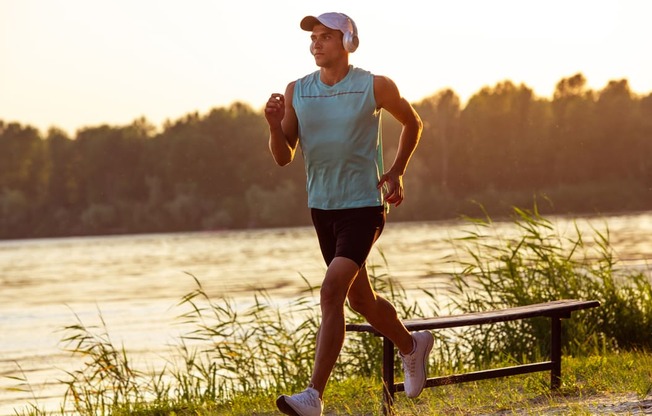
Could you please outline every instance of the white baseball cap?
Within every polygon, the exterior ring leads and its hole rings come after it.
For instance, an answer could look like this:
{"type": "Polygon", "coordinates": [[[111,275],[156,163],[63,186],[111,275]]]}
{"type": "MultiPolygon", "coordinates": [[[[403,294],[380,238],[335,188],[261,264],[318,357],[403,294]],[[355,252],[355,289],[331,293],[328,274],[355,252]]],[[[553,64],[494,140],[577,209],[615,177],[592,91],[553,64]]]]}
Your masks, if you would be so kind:
{"type": "Polygon", "coordinates": [[[357,47],[359,42],[358,37],[357,28],[354,21],[344,13],[334,12],[327,12],[316,17],[314,16],[307,16],[302,19],[300,23],[301,30],[312,31],[315,25],[321,24],[331,29],[341,31],[343,34],[343,40],[345,47],[349,52],[353,52],[357,47]]]}
{"type": "Polygon", "coordinates": [[[315,25],[320,24],[332,29],[339,30],[343,33],[354,32],[353,22],[348,16],[342,13],[334,12],[327,13],[324,13],[316,17],[314,16],[307,16],[302,19],[300,25],[303,30],[308,31],[312,31],[315,25]]]}

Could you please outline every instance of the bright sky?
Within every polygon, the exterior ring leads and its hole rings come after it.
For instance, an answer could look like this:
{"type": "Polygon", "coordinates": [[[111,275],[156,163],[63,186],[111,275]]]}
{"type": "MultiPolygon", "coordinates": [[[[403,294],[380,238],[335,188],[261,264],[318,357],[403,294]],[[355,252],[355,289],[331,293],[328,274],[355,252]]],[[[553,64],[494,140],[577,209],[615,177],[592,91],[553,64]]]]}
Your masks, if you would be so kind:
{"type": "Polygon", "coordinates": [[[652,0],[422,0],[356,0],[319,2],[303,0],[0,0],[0,120],[32,125],[44,132],[53,125],[73,135],[78,128],[103,124],[126,125],[142,115],[157,126],[195,111],[202,113],[241,100],[259,111],[271,92],[283,92],[287,83],[317,69],[309,52],[309,34],[298,27],[304,15],[333,11],[348,13],[357,23],[361,46],[349,59],[352,64],[392,78],[408,101],[416,102],[450,86],[465,102],[473,93],[507,79],[530,86],[538,96],[551,97],[557,81],[581,71],[593,89],[602,89],[609,80],[627,78],[635,93],[652,94],[652,23],[652,0]]]}

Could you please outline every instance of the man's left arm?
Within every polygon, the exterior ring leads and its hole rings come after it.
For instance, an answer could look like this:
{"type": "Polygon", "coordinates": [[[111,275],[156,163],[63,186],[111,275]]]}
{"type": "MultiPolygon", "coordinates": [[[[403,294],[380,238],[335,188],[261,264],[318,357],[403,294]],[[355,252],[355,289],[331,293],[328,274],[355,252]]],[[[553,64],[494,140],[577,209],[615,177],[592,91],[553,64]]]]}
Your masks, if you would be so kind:
{"type": "Polygon", "coordinates": [[[377,106],[389,112],[402,126],[397,152],[392,166],[382,176],[378,185],[379,189],[387,183],[386,201],[397,206],[402,202],[404,195],[402,178],[406,170],[411,157],[418,144],[423,127],[421,119],[410,103],[400,95],[398,88],[392,80],[383,76],[374,76],[374,93],[376,98],[377,106]]]}

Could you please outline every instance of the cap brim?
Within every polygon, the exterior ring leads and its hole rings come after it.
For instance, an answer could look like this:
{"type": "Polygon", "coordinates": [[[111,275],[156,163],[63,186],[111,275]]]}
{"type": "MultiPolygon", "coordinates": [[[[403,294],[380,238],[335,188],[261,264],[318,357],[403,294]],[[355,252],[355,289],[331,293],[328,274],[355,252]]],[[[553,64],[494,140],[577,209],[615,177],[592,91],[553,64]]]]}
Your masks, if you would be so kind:
{"type": "Polygon", "coordinates": [[[319,24],[323,24],[314,16],[306,16],[301,20],[300,25],[301,29],[305,31],[312,31],[315,25],[319,24]]]}

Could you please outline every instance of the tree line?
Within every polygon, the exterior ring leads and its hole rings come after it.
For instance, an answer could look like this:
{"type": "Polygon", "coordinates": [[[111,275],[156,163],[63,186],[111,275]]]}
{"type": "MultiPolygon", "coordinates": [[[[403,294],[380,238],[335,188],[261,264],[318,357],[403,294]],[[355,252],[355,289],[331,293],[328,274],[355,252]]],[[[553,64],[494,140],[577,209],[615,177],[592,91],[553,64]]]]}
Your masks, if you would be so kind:
{"type": "MultiPolygon", "coordinates": [[[[102,234],[168,232],[308,225],[310,220],[306,206],[305,177],[301,157],[285,169],[275,166],[267,147],[268,129],[262,113],[241,102],[215,109],[204,115],[191,113],[157,128],[142,117],[125,126],[101,125],[79,129],[73,138],[55,127],[43,134],[32,126],[0,121],[0,238],[22,238],[102,234]]],[[[463,107],[453,89],[442,90],[413,105],[424,121],[423,137],[405,176],[406,202],[389,214],[390,221],[433,220],[477,214],[480,206],[494,216],[509,212],[512,206],[531,206],[534,200],[547,213],[595,213],[652,209],[652,93],[642,95],[632,92],[626,79],[610,81],[602,90],[590,90],[582,73],[558,81],[552,98],[537,97],[527,85],[504,81],[476,92],[463,107]]],[[[391,117],[383,117],[383,137],[387,164],[392,163],[400,127],[391,117]]]]}

